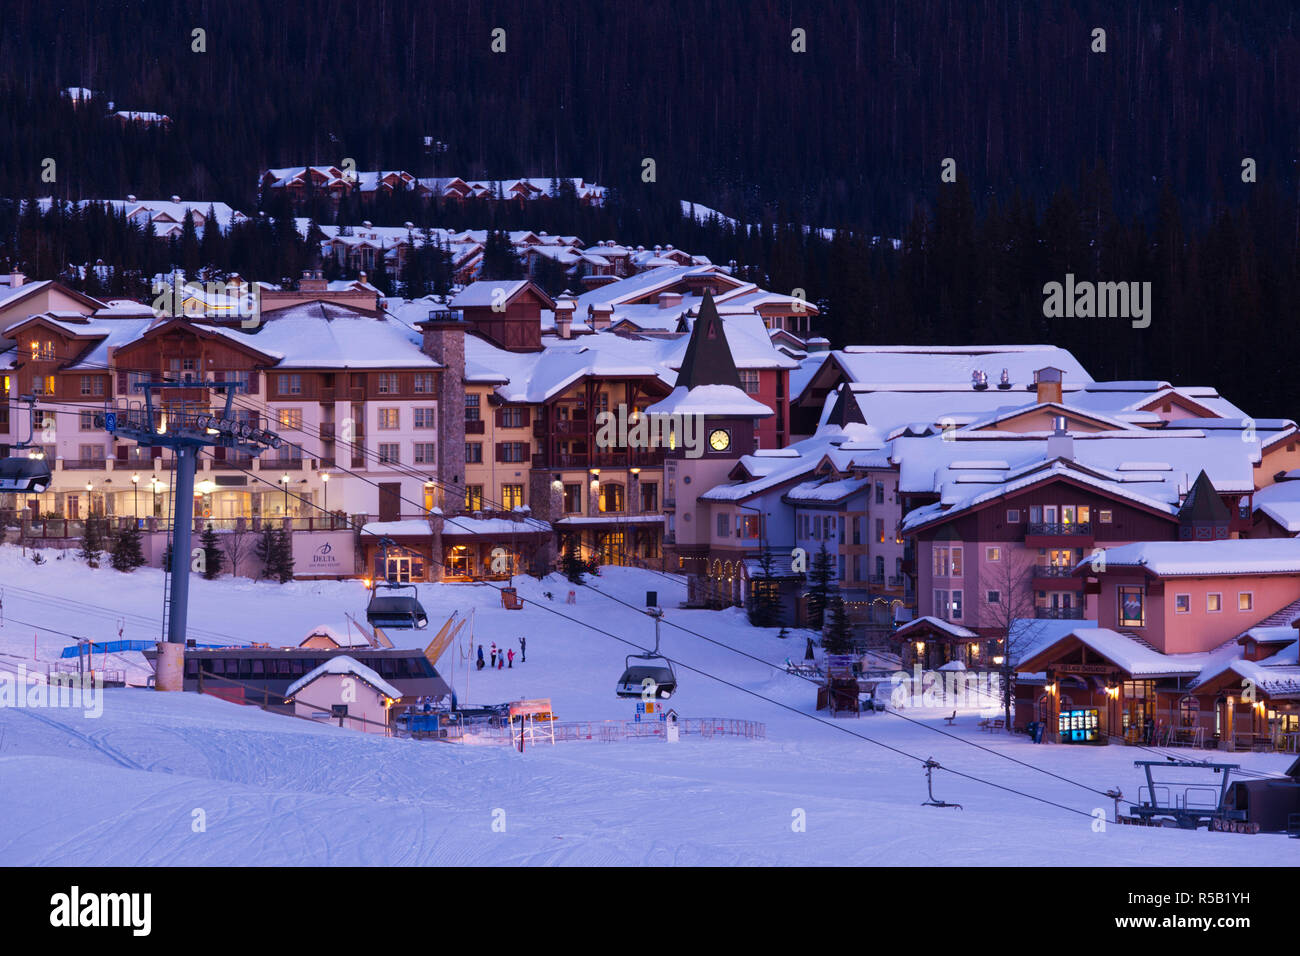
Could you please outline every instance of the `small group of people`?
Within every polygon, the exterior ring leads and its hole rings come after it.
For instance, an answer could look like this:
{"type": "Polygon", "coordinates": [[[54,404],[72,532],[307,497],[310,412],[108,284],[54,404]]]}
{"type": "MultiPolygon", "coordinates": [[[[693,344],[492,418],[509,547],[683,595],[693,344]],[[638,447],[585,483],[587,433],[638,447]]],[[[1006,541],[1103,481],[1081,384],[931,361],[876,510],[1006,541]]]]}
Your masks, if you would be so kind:
{"type": "MultiPolygon", "coordinates": [[[[491,669],[500,670],[508,667],[512,669],[516,654],[514,649],[502,647],[499,651],[496,642],[491,642],[490,647],[490,664],[485,661],[484,648],[480,643],[477,648],[477,669],[482,670],[486,666],[491,669]]],[[[521,636],[519,640],[519,655],[521,664],[526,661],[526,637],[521,636]]]]}

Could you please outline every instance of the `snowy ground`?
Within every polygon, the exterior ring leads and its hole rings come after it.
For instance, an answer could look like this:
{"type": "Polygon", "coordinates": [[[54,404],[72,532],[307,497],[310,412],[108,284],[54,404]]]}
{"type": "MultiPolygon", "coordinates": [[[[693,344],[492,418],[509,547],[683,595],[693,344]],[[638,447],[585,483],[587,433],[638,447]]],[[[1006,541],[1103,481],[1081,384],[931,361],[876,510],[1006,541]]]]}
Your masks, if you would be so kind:
{"type": "MultiPolygon", "coordinates": [[[[162,694],[135,688],[106,691],[102,716],[93,719],[74,709],[0,708],[0,864],[557,864],[1160,865],[1296,865],[1300,842],[1273,835],[1251,836],[1109,826],[1102,833],[1084,816],[942,772],[936,775],[936,795],[965,804],[965,810],[924,808],[925,778],[918,763],[841,731],[848,730],[965,773],[1088,813],[1113,806],[1106,798],[967,745],[969,740],[1103,791],[1115,785],[1136,796],[1135,749],[1032,746],[1024,738],[980,733],[975,713],[960,715],[949,739],[938,712],[912,711],[923,727],[885,713],[827,724],[811,719],[815,689],[805,681],[666,625],[662,646],[677,661],[740,685],[741,691],[681,668],[673,706],[684,716],[720,716],[764,721],[768,738],[559,744],[526,752],[390,739],[324,727],[190,694],[162,694]]],[[[435,623],[454,611],[473,612],[477,642],[512,645],[526,633],[529,661],[503,673],[446,668],[463,703],[550,696],[560,720],[630,718],[634,705],[613,697],[627,648],[584,623],[649,645],[654,629],[644,614],[583,588],[574,606],[564,604],[567,582],[516,580],[527,606],[508,612],[488,586],[421,586],[421,598],[435,623]]],[[[0,548],[0,671],[31,662],[34,625],[99,638],[155,639],[161,600],[159,572],[90,570],[71,557],[38,568],[12,548],[0,548]]],[[[355,583],[273,585],[226,579],[192,582],[192,619],[199,640],[295,643],[317,623],[345,629],[344,612],[359,613],[366,593],[355,583]]],[[[594,585],[639,607],[647,589],[657,590],[672,622],[776,664],[802,654],[803,642],[750,628],[741,613],[671,610],[682,595],[680,585],[646,572],[609,568],[594,585]]],[[[1280,772],[1291,757],[1239,754],[1232,759],[1256,771],[1280,772]]],[[[41,662],[55,659],[68,638],[37,630],[36,653],[41,662]]],[[[129,665],[136,680],[148,672],[139,655],[127,654],[108,666],[129,665]]],[[[428,630],[407,637],[421,647],[433,634],[428,630]]]]}

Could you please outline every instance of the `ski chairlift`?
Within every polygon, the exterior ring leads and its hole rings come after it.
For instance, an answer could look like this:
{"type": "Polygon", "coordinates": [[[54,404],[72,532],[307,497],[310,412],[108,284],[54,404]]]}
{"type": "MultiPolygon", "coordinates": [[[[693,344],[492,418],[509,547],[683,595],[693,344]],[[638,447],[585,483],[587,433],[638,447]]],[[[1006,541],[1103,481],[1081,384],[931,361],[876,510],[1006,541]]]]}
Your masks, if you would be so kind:
{"type": "MultiPolygon", "coordinates": [[[[428,624],[427,614],[418,600],[418,588],[413,584],[403,584],[389,580],[375,582],[366,610],[367,620],[371,627],[391,629],[409,629],[424,630],[428,624]]],[[[388,547],[394,543],[385,537],[381,543],[383,565],[386,571],[388,547]]]]}
{"type": "Polygon", "coordinates": [[[13,444],[13,451],[26,450],[25,454],[0,459],[0,492],[15,493],[40,493],[45,491],[52,482],[52,472],[44,454],[32,446],[36,424],[35,397],[25,396],[20,400],[28,404],[31,417],[28,441],[13,444]]]}
{"type": "Polygon", "coordinates": [[[657,608],[646,611],[655,619],[655,651],[626,655],[625,668],[616,686],[616,695],[621,698],[644,699],[648,691],[655,699],[664,700],[670,698],[677,688],[677,680],[671,662],[659,652],[659,627],[663,612],[657,608]]]}

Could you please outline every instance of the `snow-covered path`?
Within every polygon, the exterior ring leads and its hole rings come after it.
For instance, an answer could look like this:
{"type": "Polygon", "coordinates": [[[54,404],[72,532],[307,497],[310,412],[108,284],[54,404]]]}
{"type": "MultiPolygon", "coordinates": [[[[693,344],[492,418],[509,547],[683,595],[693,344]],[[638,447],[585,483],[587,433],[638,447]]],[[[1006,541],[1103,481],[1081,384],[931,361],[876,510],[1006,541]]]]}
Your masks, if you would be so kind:
{"type": "MultiPolygon", "coordinates": [[[[801,711],[797,714],[684,669],[673,705],[682,715],[739,717],[766,722],[766,740],[684,738],[675,746],[656,740],[539,746],[521,755],[510,750],[383,738],[320,726],[190,694],[165,695],[134,688],[106,691],[102,717],[90,719],[79,710],[0,708],[0,864],[531,864],[1170,865],[1300,863],[1300,843],[1273,835],[1249,836],[1110,826],[1096,833],[1092,819],[942,772],[936,776],[936,795],[965,804],[965,810],[924,808],[925,778],[919,764],[836,729],[846,729],[961,771],[1089,813],[1112,805],[1103,797],[966,745],[973,741],[1103,791],[1114,785],[1135,796],[1139,781],[1131,748],[1032,746],[1024,738],[980,733],[975,715],[959,716],[951,739],[936,713],[919,726],[886,713],[826,726],[811,719],[813,688],[806,682],[667,626],[663,648],[677,660],[801,711]]],[[[515,646],[519,634],[528,635],[528,661],[511,670],[452,674],[462,701],[492,702],[524,697],[552,697],[559,719],[628,719],[632,706],[611,693],[627,648],[531,603],[521,611],[502,610],[497,593],[485,587],[426,586],[420,592],[433,620],[474,608],[477,640],[515,646]]],[[[32,654],[32,631],[14,618],[97,638],[116,637],[117,617],[156,615],[159,577],[149,570],[126,576],[63,562],[38,568],[0,547],[5,622],[0,634],[0,670],[32,654]],[[93,605],[37,603],[33,591],[93,605]]],[[[357,612],[364,598],[357,584],[288,585],[194,581],[195,621],[232,637],[293,644],[315,624],[343,625],[343,611],[357,612]]],[[[575,605],[564,604],[567,583],[518,580],[523,598],[648,645],[653,627],[641,613],[582,588],[575,605]]],[[[775,664],[800,654],[802,643],[749,628],[740,612],[669,611],[667,619],[775,664]]],[[[680,596],[664,577],[611,568],[595,585],[636,605],[652,587],[670,608],[680,596]]],[[[1291,761],[1285,756],[1239,755],[1233,761],[1277,773],[1291,761]]],[[[41,659],[52,659],[67,640],[45,633],[36,641],[41,659]]],[[[144,624],[126,624],[126,638],[152,638],[144,624]]],[[[423,646],[431,631],[408,640],[423,646]]]]}

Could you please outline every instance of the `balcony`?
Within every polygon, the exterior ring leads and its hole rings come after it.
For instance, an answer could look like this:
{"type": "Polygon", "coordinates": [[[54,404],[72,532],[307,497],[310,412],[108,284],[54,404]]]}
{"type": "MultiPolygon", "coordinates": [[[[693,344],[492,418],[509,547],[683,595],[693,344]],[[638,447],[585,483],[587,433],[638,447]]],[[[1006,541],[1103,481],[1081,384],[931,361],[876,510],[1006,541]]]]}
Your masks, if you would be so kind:
{"type": "Polygon", "coordinates": [[[1031,547],[1042,547],[1065,546],[1078,548],[1091,545],[1093,538],[1092,522],[1075,522],[1071,523],[1053,522],[1031,522],[1026,526],[1025,545],[1031,547]]]}
{"type": "Polygon", "coordinates": [[[892,588],[899,588],[904,586],[905,582],[904,576],[900,575],[889,576],[888,582],[888,586],[892,588]]]}
{"type": "Polygon", "coordinates": [[[465,435],[481,435],[485,434],[485,422],[481,419],[467,419],[465,422],[465,435]]]}
{"type": "Polygon", "coordinates": [[[1092,536],[1092,522],[1081,522],[1067,523],[1053,522],[1049,523],[1040,522],[1036,523],[1029,523],[1027,527],[1027,535],[1034,536],[1092,536]]]}
{"type": "Polygon", "coordinates": [[[106,458],[91,458],[62,459],[62,466],[64,470],[102,470],[108,467],[106,458]]]}
{"type": "Polygon", "coordinates": [[[885,584],[885,576],[873,574],[868,576],[868,585],[876,587],[883,587],[885,584]]]}
{"type": "Polygon", "coordinates": [[[1035,607],[1035,618],[1042,620],[1084,620],[1084,608],[1080,607],[1035,607]]]}

